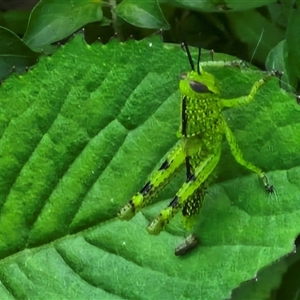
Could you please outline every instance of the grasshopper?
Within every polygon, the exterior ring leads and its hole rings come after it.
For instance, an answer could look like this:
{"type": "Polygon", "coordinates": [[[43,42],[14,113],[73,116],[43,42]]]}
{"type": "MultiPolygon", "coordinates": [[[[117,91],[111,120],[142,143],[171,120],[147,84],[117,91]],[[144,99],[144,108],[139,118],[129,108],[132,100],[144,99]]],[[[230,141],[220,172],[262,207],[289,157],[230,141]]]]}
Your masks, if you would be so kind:
{"type": "Polygon", "coordinates": [[[245,160],[234,135],[224,118],[222,113],[222,109],[245,105],[252,102],[257,92],[273,74],[269,73],[254,83],[248,95],[230,99],[221,98],[217,80],[213,75],[203,69],[204,66],[224,67],[228,66],[241,67],[245,64],[241,61],[212,61],[200,63],[201,50],[199,48],[196,71],[188,45],[184,44],[192,71],[181,74],[179,85],[181,96],[181,120],[178,135],[178,141],[172,149],[167,153],[166,158],[159,168],[150,175],[149,179],[143,187],[118,213],[119,218],[123,220],[129,220],[138,212],[169,182],[171,177],[184,165],[186,170],[186,179],[170,203],[147,227],[148,233],[158,235],[180,209],[187,224],[199,213],[203,202],[205,185],[220,159],[222,142],[224,136],[225,136],[232,154],[238,163],[259,176],[267,193],[273,193],[273,187],[269,182],[265,173],[252,163],[245,160]]]}

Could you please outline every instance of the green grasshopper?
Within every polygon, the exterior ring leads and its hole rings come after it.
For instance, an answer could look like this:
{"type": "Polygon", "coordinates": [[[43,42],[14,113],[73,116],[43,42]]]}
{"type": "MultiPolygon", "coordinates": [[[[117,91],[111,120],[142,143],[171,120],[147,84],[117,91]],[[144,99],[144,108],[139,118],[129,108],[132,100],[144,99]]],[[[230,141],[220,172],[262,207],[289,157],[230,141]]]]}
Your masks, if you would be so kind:
{"type": "Polygon", "coordinates": [[[259,176],[267,193],[273,193],[273,186],[269,182],[264,172],[252,163],[245,160],[234,136],[222,114],[222,109],[244,105],[251,102],[259,89],[273,74],[269,74],[254,83],[248,95],[230,99],[221,99],[217,81],[213,75],[203,70],[202,66],[213,66],[217,67],[234,66],[243,67],[243,61],[211,61],[200,64],[201,51],[199,48],[196,71],[188,46],[184,44],[192,71],[181,74],[179,86],[181,94],[181,121],[178,134],[179,140],[168,153],[160,168],[151,174],[148,181],[144,186],[118,213],[119,218],[123,220],[129,220],[138,212],[169,182],[171,177],[184,165],[186,169],[186,180],[170,203],[147,227],[148,233],[158,235],[180,209],[187,224],[199,213],[204,197],[204,192],[207,181],[220,159],[222,140],[225,135],[232,154],[238,163],[259,176]]]}

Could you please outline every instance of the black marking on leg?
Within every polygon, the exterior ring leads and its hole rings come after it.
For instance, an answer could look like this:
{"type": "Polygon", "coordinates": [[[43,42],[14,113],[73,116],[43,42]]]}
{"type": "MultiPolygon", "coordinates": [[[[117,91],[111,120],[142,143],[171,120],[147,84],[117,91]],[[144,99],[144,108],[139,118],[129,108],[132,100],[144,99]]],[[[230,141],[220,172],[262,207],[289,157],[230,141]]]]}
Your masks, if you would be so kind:
{"type": "Polygon", "coordinates": [[[135,206],[132,200],[131,200],[128,202],[131,208],[131,210],[134,214],[135,213],[135,209],[136,211],[135,206]]]}
{"type": "Polygon", "coordinates": [[[173,200],[172,200],[168,206],[173,208],[177,206],[179,201],[179,197],[177,196],[175,196],[173,200]]]}
{"type": "Polygon", "coordinates": [[[182,114],[181,118],[182,120],[182,132],[181,132],[183,136],[186,136],[187,126],[187,122],[186,107],[186,103],[187,97],[185,96],[183,96],[181,100],[182,102],[182,108],[181,106],[182,114]]]}
{"type": "Polygon", "coordinates": [[[186,177],[187,181],[188,179],[192,174],[191,171],[190,158],[188,155],[185,160],[186,162],[186,177]]]}
{"type": "Polygon", "coordinates": [[[160,166],[159,170],[165,170],[169,168],[170,164],[168,161],[169,160],[165,160],[161,166],[160,166]]]}
{"type": "Polygon", "coordinates": [[[195,175],[191,173],[190,175],[186,180],[186,182],[192,182],[196,180],[196,179],[195,175]]]}
{"type": "Polygon", "coordinates": [[[151,190],[153,186],[150,182],[150,180],[140,191],[140,193],[144,196],[151,190]]]}

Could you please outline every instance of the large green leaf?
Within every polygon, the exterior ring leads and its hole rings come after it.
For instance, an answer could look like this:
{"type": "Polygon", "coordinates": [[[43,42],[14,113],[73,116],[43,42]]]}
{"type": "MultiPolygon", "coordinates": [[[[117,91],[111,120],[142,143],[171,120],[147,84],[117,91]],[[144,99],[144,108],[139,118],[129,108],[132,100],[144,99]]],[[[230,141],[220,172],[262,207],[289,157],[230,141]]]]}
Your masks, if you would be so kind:
{"type": "MultiPolygon", "coordinates": [[[[300,135],[299,108],[293,98],[280,89],[276,77],[262,87],[252,103],[245,107],[226,111],[226,117],[234,132],[246,158],[266,170],[276,189],[277,197],[267,195],[256,176],[246,171],[234,161],[225,144],[219,171],[218,184],[212,185],[195,229],[201,240],[201,246],[186,257],[174,257],[173,249],[183,238],[184,232],[178,215],[159,236],[149,236],[145,229],[149,219],[159,213],[179,187],[183,178],[179,175],[161,195],[158,202],[137,215],[129,223],[116,219],[117,212],[143,184],[151,171],[176,140],[176,132],[179,121],[180,99],[178,89],[178,79],[181,72],[190,69],[186,55],[177,45],[164,45],[157,36],[138,42],[133,40],[123,43],[113,40],[106,45],[99,44],[86,45],[80,34],[50,57],[43,57],[37,66],[24,76],[12,76],[0,87],[0,257],[1,299],[25,298],[70,299],[136,299],[224,299],[242,282],[254,277],[258,270],[293,250],[294,237],[300,232],[299,217],[299,200],[300,158],[298,154],[300,135]]],[[[254,81],[263,76],[260,72],[233,68],[210,69],[220,81],[224,97],[232,97],[248,93],[254,81]]]]}

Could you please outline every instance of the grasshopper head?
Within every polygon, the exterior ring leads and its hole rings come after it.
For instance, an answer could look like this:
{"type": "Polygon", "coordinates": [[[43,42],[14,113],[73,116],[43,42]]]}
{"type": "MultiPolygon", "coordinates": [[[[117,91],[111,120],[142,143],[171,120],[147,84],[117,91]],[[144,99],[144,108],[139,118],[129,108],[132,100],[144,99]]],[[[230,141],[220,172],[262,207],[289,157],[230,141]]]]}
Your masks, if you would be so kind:
{"type": "Polygon", "coordinates": [[[188,47],[186,43],[183,43],[184,48],[185,47],[192,70],[193,71],[182,73],[180,79],[180,90],[183,95],[190,95],[196,98],[200,94],[212,94],[219,95],[219,90],[215,82],[215,77],[201,68],[200,64],[201,48],[199,48],[197,63],[197,71],[195,71],[195,66],[188,47]]]}
{"type": "Polygon", "coordinates": [[[213,94],[217,95],[219,94],[219,90],[216,85],[215,81],[215,77],[209,73],[204,71],[205,70],[201,70],[201,73],[199,74],[195,71],[185,72],[181,74],[180,81],[180,90],[183,94],[188,95],[193,94],[193,96],[196,96],[200,94],[213,94]]]}

